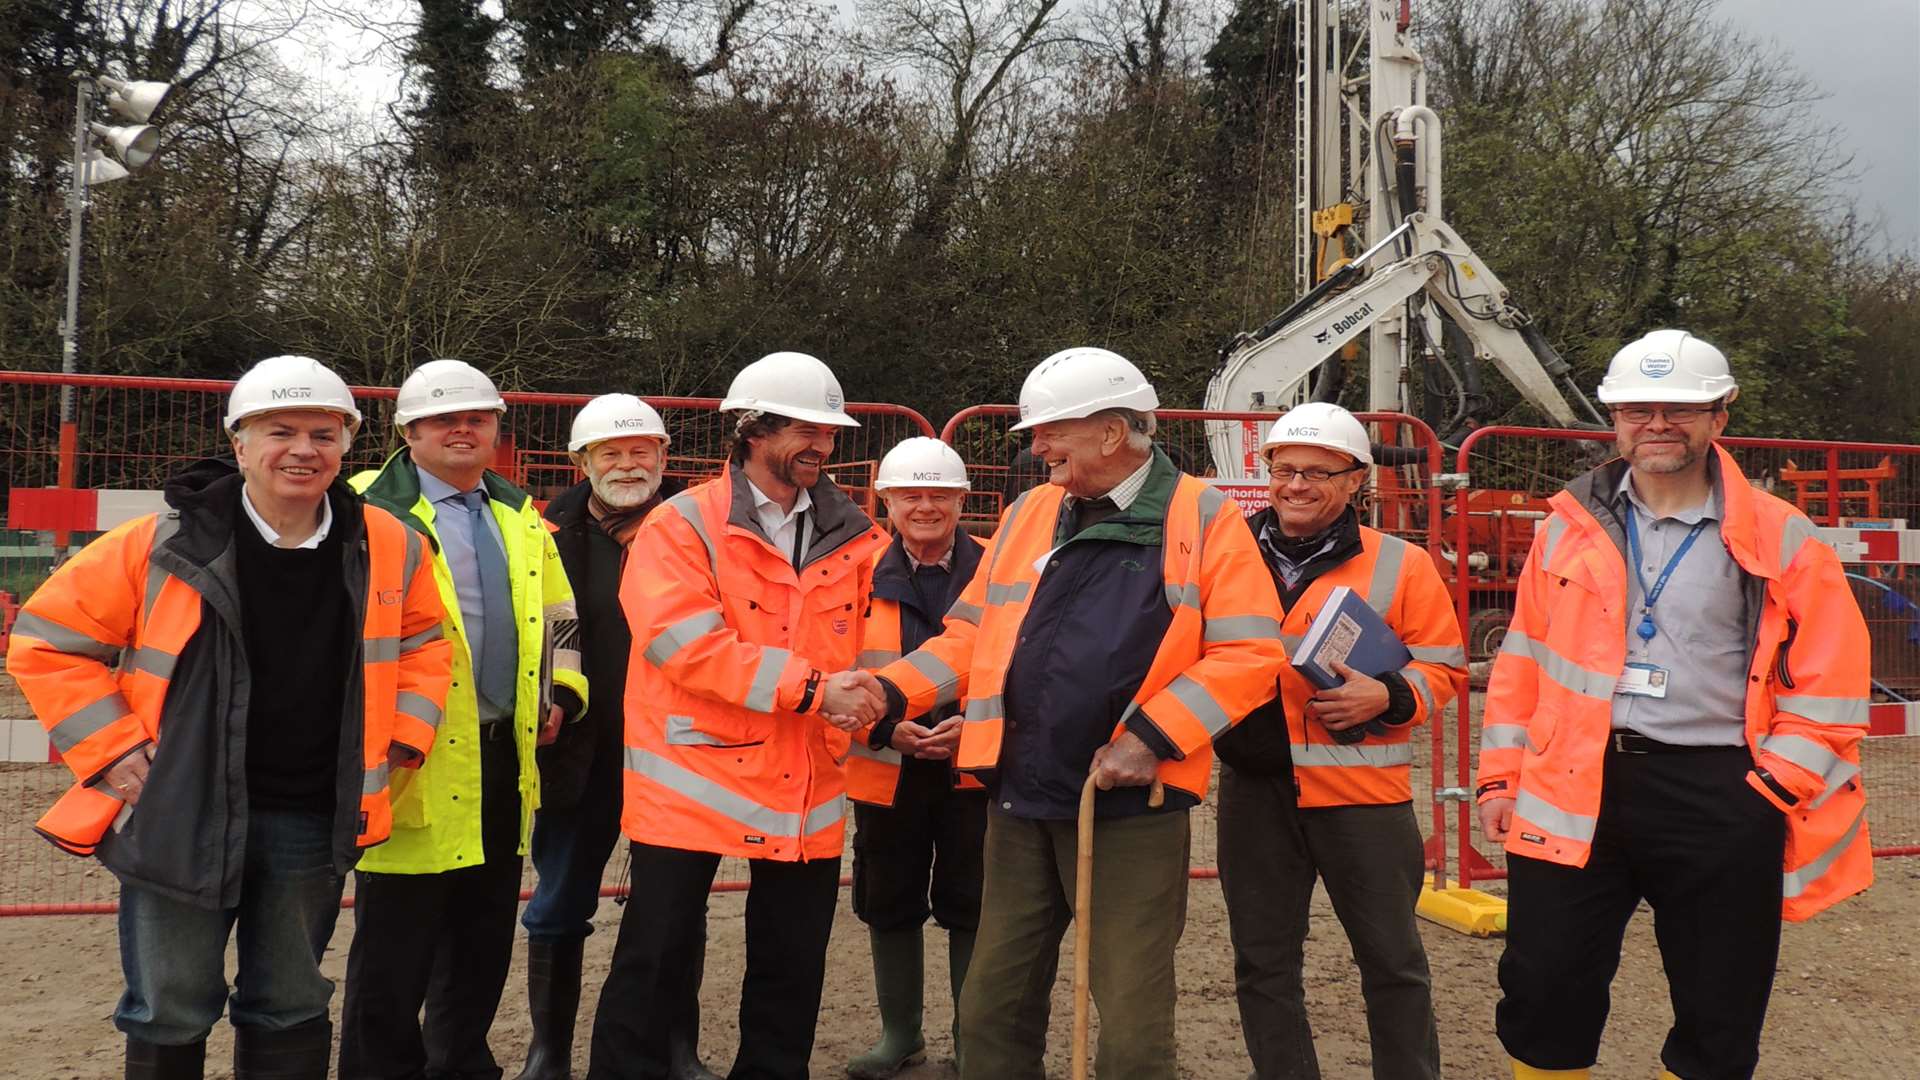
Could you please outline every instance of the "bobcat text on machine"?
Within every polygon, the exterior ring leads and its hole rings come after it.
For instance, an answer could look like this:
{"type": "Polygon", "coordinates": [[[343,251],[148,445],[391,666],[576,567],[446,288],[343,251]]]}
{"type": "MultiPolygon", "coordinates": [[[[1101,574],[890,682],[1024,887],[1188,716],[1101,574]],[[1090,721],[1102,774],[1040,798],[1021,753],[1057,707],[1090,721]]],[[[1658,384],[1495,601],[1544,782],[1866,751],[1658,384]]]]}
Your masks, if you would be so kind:
{"type": "MultiPolygon", "coordinates": [[[[1255,331],[1238,334],[1221,350],[1221,365],[1208,384],[1203,408],[1222,411],[1279,411],[1303,400],[1337,397],[1355,341],[1367,335],[1368,409],[1419,414],[1444,437],[1473,426],[1483,401],[1478,371],[1491,364],[1529,403],[1562,426],[1604,425],[1603,418],[1570,378],[1570,367],[1542,337],[1493,272],[1442,216],[1442,144],[1439,117],[1425,105],[1424,62],[1409,42],[1410,0],[1365,0],[1367,40],[1343,46],[1342,0],[1302,0],[1295,20],[1302,67],[1296,82],[1296,288],[1300,298],[1255,331]],[[1367,248],[1349,259],[1343,253],[1360,242],[1367,248]],[[1417,403],[1411,389],[1417,377],[1422,390],[1417,403]]],[[[1258,466],[1242,423],[1214,420],[1207,430],[1216,471],[1223,479],[1255,475],[1258,466]]]]}

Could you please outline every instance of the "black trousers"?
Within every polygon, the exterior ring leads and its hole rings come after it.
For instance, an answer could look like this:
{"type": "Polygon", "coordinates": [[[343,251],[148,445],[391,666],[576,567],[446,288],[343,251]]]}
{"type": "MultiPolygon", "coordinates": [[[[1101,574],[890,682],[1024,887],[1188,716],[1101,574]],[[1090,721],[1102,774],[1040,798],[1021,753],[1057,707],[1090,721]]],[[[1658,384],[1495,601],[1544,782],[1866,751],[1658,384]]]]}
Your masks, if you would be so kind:
{"type": "Polygon", "coordinates": [[[1641,899],[1649,901],[1676,1020],[1660,1054],[1666,1068],[1685,1080],[1747,1080],[1754,1072],[1779,949],[1785,818],[1743,781],[1753,762],[1744,747],[1675,754],[1606,754],[1602,803],[1589,862],[1582,869],[1510,855],[1508,936],[1498,972],[1503,997],[1496,1010],[1497,1033],[1512,1058],[1540,1069],[1578,1069],[1595,1063],[1626,927],[1641,899]]]}
{"type": "MultiPolygon", "coordinates": [[[[1291,774],[1261,777],[1223,767],[1219,797],[1218,862],[1233,948],[1236,991],[1245,1041],[1259,1080],[1316,1080],[1320,1076],[1304,990],[1304,948],[1315,881],[1323,881],[1358,965],[1372,1056],[1372,1075],[1383,1080],[1433,1080],[1442,1074],[1428,963],[1414,914],[1423,879],[1424,858],[1418,825],[1410,803],[1297,809],[1291,774]]],[[[1352,1026],[1354,1017],[1321,1017],[1323,1026],[1352,1026]]]]}
{"type": "MultiPolygon", "coordinates": [[[[668,1064],[668,1037],[673,1017],[684,1013],[686,993],[699,982],[672,968],[693,953],[685,943],[703,932],[707,897],[721,857],[715,854],[634,843],[631,850],[631,876],[636,885],[625,909],[594,1023],[588,1080],[665,1080],[668,1064]]],[[[820,1008],[828,944],[838,898],[839,858],[802,862],[748,860],[750,879],[745,912],[746,970],[739,997],[739,1048],[728,1080],[806,1080],[820,1008]]]]}
{"type": "Polygon", "coordinates": [[[518,759],[510,730],[481,740],[481,797],[484,864],[480,866],[421,875],[356,872],[355,933],[349,955],[341,1029],[340,1074],[342,1080],[499,1080],[503,1072],[492,1056],[487,1039],[509,971],[522,872],[519,841],[518,759]]]}
{"type": "Polygon", "coordinates": [[[862,922],[881,932],[922,927],[930,914],[944,930],[976,931],[979,925],[983,872],[983,851],[988,802],[984,790],[954,790],[946,770],[909,770],[902,776],[892,808],[856,804],[853,871],[853,909],[862,922]]]}

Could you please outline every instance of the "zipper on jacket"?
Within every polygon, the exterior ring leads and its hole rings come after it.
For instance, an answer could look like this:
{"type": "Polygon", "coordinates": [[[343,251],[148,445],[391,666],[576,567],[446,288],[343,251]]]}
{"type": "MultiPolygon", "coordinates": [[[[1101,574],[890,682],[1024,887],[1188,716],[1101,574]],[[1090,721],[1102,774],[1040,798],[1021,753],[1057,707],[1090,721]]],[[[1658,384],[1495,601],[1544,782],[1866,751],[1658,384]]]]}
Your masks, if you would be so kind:
{"type": "Polygon", "coordinates": [[[1798,622],[1790,617],[1787,623],[1787,633],[1778,650],[1776,665],[1777,678],[1783,687],[1790,690],[1795,688],[1795,683],[1791,675],[1789,664],[1789,652],[1797,634],[1798,622]]]}

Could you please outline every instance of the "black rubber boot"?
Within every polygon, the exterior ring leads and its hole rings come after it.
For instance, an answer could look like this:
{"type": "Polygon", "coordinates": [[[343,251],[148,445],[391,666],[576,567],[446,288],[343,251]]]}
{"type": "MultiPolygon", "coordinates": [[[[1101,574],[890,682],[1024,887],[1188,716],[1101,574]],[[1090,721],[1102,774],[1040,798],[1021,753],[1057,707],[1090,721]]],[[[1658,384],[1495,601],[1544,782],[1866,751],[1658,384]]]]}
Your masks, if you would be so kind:
{"type": "Polygon", "coordinates": [[[705,953],[705,928],[702,924],[699,942],[694,947],[695,955],[689,965],[691,985],[686,1012],[676,1019],[668,1034],[669,1054],[669,1080],[722,1080],[719,1076],[706,1068],[699,1058],[698,1043],[700,1020],[699,992],[703,980],[705,953]]]}
{"type": "Polygon", "coordinates": [[[925,1059],[925,1043],[922,1031],[924,986],[923,934],[920,927],[898,931],[869,931],[882,1032],[880,1042],[848,1063],[847,1075],[855,1080],[887,1080],[907,1066],[925,1059]]]}
{"type": "Polygon", "coordinates": [[[581,986],[584,939],[574,938],[551,941],[530,940],[528,950],[528,993],[532,1038],[525,1064],[516,1080],[571,1080],[571,1057],[581,986]]]}
{"type": "Polygon", "coordinates": [[[205,1040],[183,1045],[166,1045],[153,1043],[128,1036],[125,1055],[125,1080],[201,1080],[204,1076],[205,1040]]]}
{"type": "Polygon", "coordinates": [[[235,1026],[235,1080],[326,1080],[332,1052],[332,1026],[327,1018],[321,1017],[285,1030],[272,1030],[248,1026],[235,1026]]]}
{"type": "Polygon", "coordinates": [[[960,999],[967,972],[969,968],[976,938],[976,930],[950,930],[949,935],[949,958],[951,999],[953,1014],[951,1033],[953,1040],[955,1070],[959,1069],[961,1056],[960,1051],[960,999]]]}

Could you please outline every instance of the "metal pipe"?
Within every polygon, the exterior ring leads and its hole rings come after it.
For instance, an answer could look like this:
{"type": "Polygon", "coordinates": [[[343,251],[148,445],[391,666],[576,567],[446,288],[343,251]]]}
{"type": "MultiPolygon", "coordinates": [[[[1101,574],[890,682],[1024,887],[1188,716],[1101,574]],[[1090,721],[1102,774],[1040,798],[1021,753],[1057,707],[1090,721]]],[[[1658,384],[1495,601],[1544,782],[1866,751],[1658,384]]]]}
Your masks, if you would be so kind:
{"type": "MultiPolygon", "coordinates": [[[[62,373],[70,375],[77,371],[77,312],[83,229],[87,190],[86,156],[89,138],[88,124],[93,83],[90,77],[76,72],[76,104],[73,152],[73,173],[69,197],[70,220],[68,254],[68,274],[65,316],[62,326],[62,373]]],[[[61,419],[64,424],[75,421],[73,388],[63,387],[61,398],[61,419]]]]}
{"type": "Polygon", "coordinates": [[[1441,216],[1445,207],[1442,192],[1442,149],[1441,126],[1436,113],[1426,106],[1417,104],[1402,108],[1395,115],[1394,141],[1397,146],[1405,142],[1415,146],[1416,169],[1426,190],[1426,199],[1422,209],[1431,216],[1441,216]],[[1416,121],[1425,125],[1425,134],[1416,135],[1416,121]]]}

